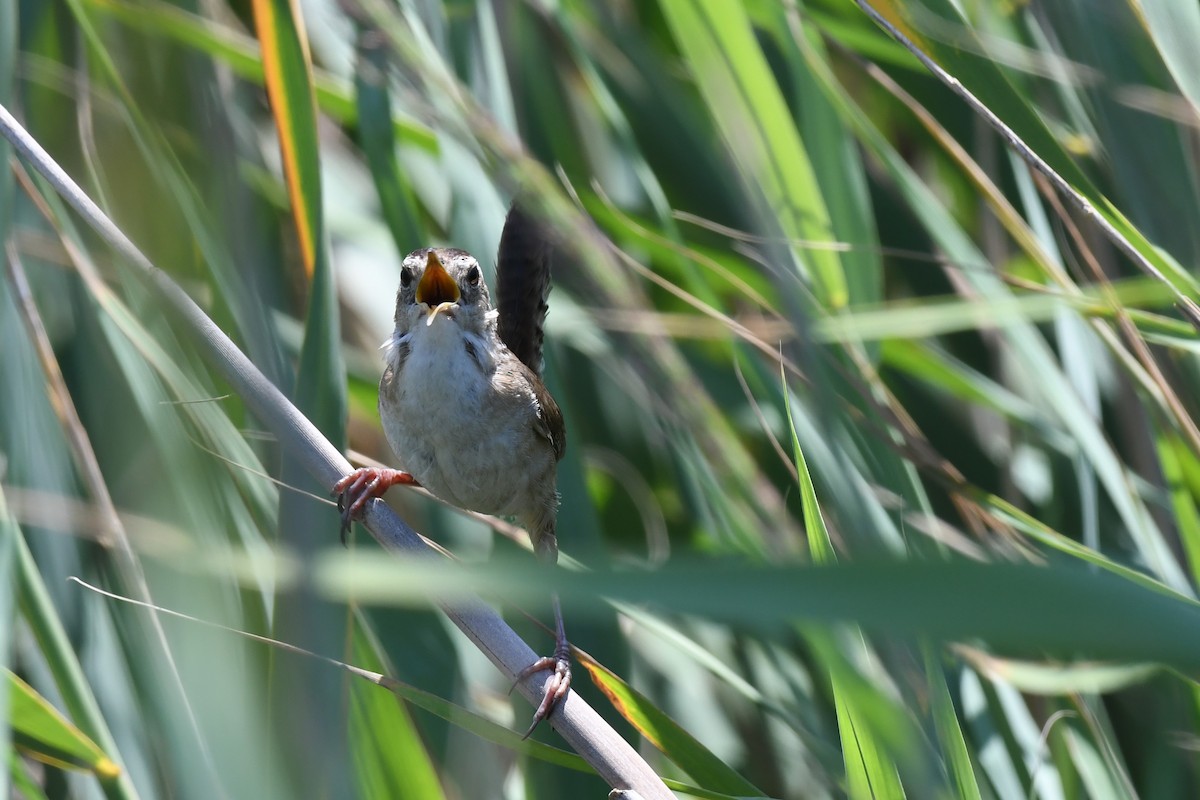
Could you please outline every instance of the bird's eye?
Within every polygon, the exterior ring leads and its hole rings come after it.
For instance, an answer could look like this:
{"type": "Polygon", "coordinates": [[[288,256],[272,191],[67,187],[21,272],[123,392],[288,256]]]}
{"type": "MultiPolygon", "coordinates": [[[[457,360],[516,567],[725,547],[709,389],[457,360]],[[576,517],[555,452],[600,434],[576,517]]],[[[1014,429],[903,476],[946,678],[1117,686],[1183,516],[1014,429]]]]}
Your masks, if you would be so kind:
{"type": "Polygon", "coordinates": [[[476,265],[472,265],[468,269],[465,275],[466,284],[473,286],[477,285],[480,281],[481,276],[479,267],[476,265]]]}
{"type": "Polygon", "coordinates": [[[401,271],[400,280],[401,287],[407,288],[412,284],[414,276],[412,270],[407,267],[403,267],[401,271]]]}

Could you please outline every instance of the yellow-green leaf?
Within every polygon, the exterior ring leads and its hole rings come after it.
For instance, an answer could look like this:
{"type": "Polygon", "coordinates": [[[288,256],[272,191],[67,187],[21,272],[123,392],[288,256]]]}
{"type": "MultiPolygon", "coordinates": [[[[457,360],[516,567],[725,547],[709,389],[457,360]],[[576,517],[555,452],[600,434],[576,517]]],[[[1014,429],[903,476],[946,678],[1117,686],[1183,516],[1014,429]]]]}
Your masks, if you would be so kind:
{"type": "Polygon", "coordinates": [[[321,241],[321,192],[311,60],[301,14],[294,0],[253,0],[255,26],[262,48],[264,77],[279,136],[283,168],[305,269],[312,278],[321,241]]]}
{"type": "Polygon", "coordinates": [[[761,791],[724,762],[643,695],[602,665],[590,658],[580,658],[579,663],[589,674],[596,685],[608,698],[619,713],[627,720],[652,744],[664,753],[699,784],[707,789],[739,796],[759,796],[761,791]]]}
{"type": "Polygon", "coordinates": [[[95,742],[76,727],[35,690],[11,671],[5,669],[9,698],[9,714],[15,745],[29,757],[57,767],[92,771],[102,780],[109,780],[120,774],[120,769],[95,742]]]}

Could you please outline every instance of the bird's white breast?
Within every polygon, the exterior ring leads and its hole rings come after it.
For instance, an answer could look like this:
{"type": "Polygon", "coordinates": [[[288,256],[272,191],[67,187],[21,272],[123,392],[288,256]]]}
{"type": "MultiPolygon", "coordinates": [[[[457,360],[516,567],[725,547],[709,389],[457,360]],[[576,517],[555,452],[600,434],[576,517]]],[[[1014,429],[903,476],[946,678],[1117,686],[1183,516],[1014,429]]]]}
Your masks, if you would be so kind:
{"type": "MultiPolygon", "coordinates": [[[[400,465],[435,495],[458,506],[490,514],[514,514],[530,506],[530,477],[544,473],[545,447],[530,448],[530,434],[538,409],[531,389],[523,389],[497,379],[497,360],[493,357],[500,345],[493,335],[465,332],[456,321],[439,314],[430,325],[417,324],[396,347],[407,347],[408,355],[401,362],[393,356],[394,373],[391,387],[381,386],[380,409],[386,435],[400,465]]],[[[554,468],[552,454],[548,466],[554,468]]]]}

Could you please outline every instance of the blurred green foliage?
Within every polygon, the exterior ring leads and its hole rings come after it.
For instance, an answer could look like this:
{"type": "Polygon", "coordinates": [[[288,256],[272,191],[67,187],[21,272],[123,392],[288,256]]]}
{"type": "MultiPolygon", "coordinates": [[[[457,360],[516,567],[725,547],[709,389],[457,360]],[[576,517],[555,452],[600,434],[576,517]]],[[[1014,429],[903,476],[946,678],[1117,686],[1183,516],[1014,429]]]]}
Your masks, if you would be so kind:
{"type": "MultiPolygon", "coordinates": [[[[547,375],[571,431],[561,471],[560,543],[578,577],[561,577],[571,640],[604,667],[578,668],[575,687],[643,749],[672,786],[705,797],[1177,798],[1195,794],[1200,543],[1197,333],[1172,304],[1196,293],[1200,6],[1181,0],[1066,0],[1026,3],[877,0],[879,10],[998,116],[1091,205],[1084,214],[1024,163],[982,117],[851,2],[787,0],[308,0],[302,1],[0,0],[0,99],[155,263],[170,273],[271,379],[352,450],[388,462],[373,393],[403,252],[434,243],[464,247],[490,266],[509,199],[523,191],[562,236],[548,327],[547,375]],[[1133,264],[1094,221],[1102,217],[1165,281],[1133,264]],[[263,78],[283,68],[291,116],[263,78]],[[288,159],[303,171],[305,190],[288,192],[288,159]],[[306,32],[313,73],[288,31],[306,32]]],[[[430,605],[430,594],[475,588],[501,603],[538,650],[550,639],[516,609],[548,619],[547,592],[520,549],[476,520],[399,489],[388,498],[416,527],[476,566],[464,571],[412,569],[357,535],[352,560],[338,549],[336,514],[242,405],[132,272],[17,163],[0,173],[0,344],[0,662],[22,678],[19,707],[45,711],[0,727],[0,797],[600,797],[608,788],[567,756],[502,733],[527,719],[496,672],[430,605]],[[320,662],[105,598],[67,577],[229,627],[276,637],[399,680],[395,695],[320,662]]]]}

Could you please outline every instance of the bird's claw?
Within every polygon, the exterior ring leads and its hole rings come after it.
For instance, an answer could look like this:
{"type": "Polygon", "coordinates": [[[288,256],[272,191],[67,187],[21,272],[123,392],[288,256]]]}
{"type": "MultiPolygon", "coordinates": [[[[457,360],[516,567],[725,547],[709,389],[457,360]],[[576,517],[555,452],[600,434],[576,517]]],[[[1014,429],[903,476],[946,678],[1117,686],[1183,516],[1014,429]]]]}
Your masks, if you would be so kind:
{"type": "Polygon", "coordinates": [[[364,467],[350,473],[341,479],[334,485],[331,494],[337,498],[337,507],[341,515],[340,537],[343,545],[345,545],[352,520],[361,517],[366,504],[371,499],[379,497],[391,486],[400,484],[419,485],[415,478],[408,473],[388,468],[364,467]]]}
{"type": "Polygon", "coordinates": [[[542,657],[518,673],[509,693],[523,680],[541,671],[552,670],[552,674],[544,687],[543,697],[534,714],[531,724],[522,737],[523,740],[528,738],[540,723],[548,717],[558,706],[569,690],[571,684],[572,676],[567,649],[556,649],[555,655],[542,657]]]}

